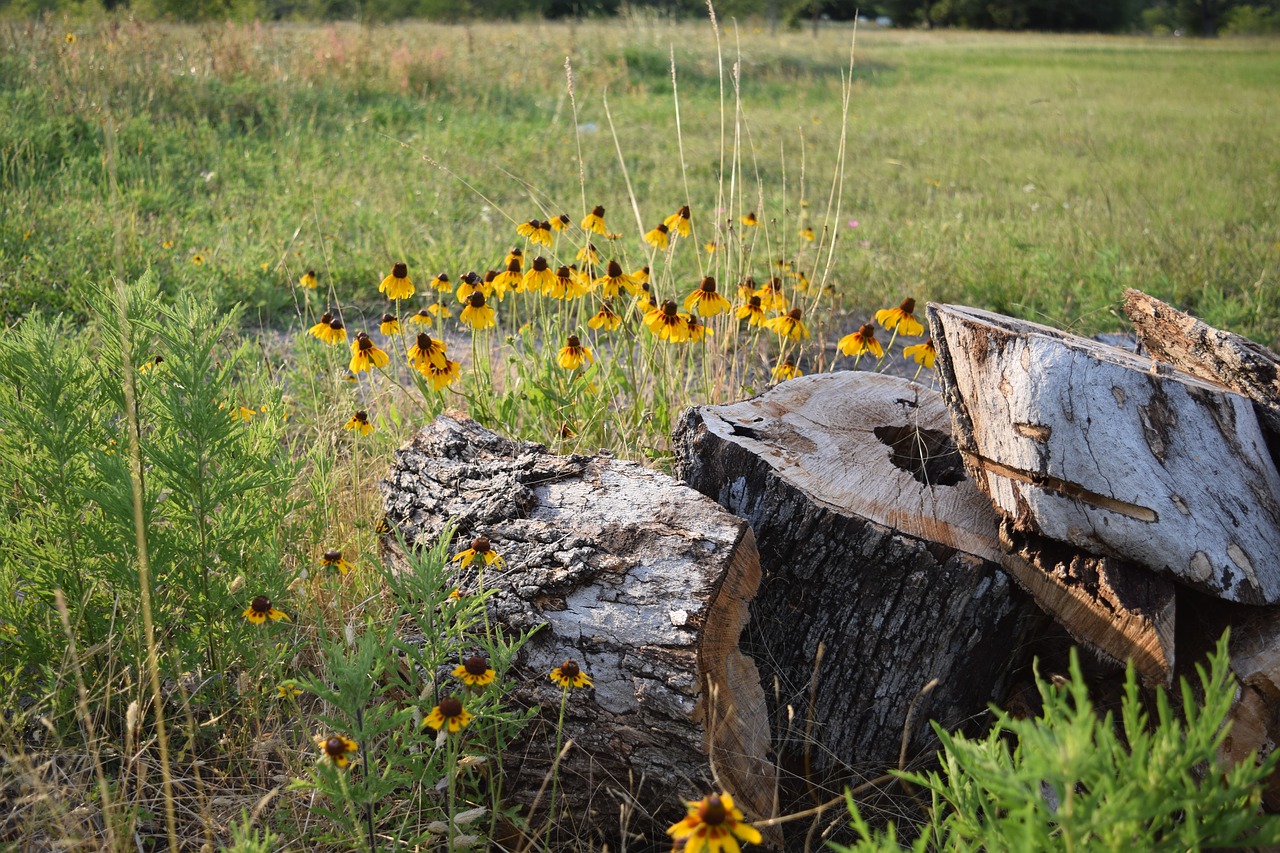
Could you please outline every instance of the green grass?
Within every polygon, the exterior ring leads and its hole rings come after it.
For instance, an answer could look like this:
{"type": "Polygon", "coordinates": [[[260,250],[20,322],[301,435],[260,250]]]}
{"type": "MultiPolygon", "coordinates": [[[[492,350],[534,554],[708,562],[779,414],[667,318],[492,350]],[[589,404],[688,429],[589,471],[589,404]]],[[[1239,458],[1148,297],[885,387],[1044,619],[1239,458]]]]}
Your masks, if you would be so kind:
{"type": "MultiPolygon", "coordinates": [[[[721,82],[710,26],[635,20],[611,25],[361,26],[8,26],[0,34],[0,109],[8,118],[0,132],[0,310],[11,319],[34,310],[84,311],[85,291],[115,273],[133,278],[150,266],[168,293],[197,288],[269,325],[288,326],[295,316],[289,283],[308,267],[323,268],[343,299],[377,306],[368,288],[394,259],[426,272],[491,267],[514,240],[513,223],[540,211],[583,213],[573,115],[565,90],[564,57],[574,62],[579,124],[598,128],[580,136],[588,206],[604,202],[640,253],[604,105],[606,96],[645,225],[685,199],[669,74],[669,51],[675,54],[690,201],[704,228],[713,216],[721,178],[721,82]],[[422,161],[426,153],[494,202],[491,208],[460,181],[422,161]]],[[[967,303],[1093,332],[1122,326],[1114,310],[1124,286],[1136,286],[1266,344],[1280,336],[1277,115],[1271,107],[1280,57],[1269,42],[867,32],[859,34],[842,209],[826,220],[840,240],[829,272],[845,310],[863,313],[906,295],[967,303]]],[[[841,129],[840,76],[848,61],[849,30],[770,34],[750,25],[723,32],[727,69],[741,54],[744,125],[742,203],[784,223],[773,240],[793,234],[802,194],[817,205],[829,195],[841,129]]]]}

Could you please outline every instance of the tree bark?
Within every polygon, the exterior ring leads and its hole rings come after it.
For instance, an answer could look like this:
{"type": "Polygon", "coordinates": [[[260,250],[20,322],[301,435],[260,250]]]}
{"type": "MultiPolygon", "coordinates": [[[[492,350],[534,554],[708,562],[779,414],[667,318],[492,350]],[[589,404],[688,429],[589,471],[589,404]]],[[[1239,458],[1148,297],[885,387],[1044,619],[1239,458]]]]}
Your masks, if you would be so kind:
{"type": "Polygon", "coordinates": [[[1199,378],[1218,383],[1254,401],[1256,413],[1261,423],[1276,436],[1280,438],[1280,358],[1266,348],[1238,335],[1217,329],[1140,291],[1130,289],[1125,292],[1124,311],[1133,323],[1140,343],[1151,357],[1199,378]]]}
{"type": "MultiPolygon", "coordinates": [[[[505,754],[505,795],[529,808],[552,770],[563,693],[547,674],[568,659],[576,659],[595,687],[567,695],[561,740],[574,742],[557,770],[557,819],[579,821],[574,833],[617,846],[620,838],[664,840],[663,829],[684,815],[683,799],[699,799],[719,784],[730,790],[751,818],[768,817],[773,804],[774,778],[763,692],[756,668],[737,645],[759,578],[758,556],[750,527],[702,496],[655,471],[609,458],[551,455],[540,445],[508,441],[471,421],[439,417],[399,451],[382,488],[387,521],[414,547],[430,546],[454,524],[461,547],[483,533],[506,562],[505,570],[488,569],[484,578],[491,620],[510,633],[537,630],[516,661],[517,686],[508,699],[539,711],[535,721],[505,754]]],[[[550,795],[545,792],[531,825],[543,826],[550,795]]],[[[392,564],[404,559],[390,535],[383,542],[392,564]]],[[[459,586],[474,588],[475,575],[459,577],[459,586]]]]}
{"type": "Polygon", "coordinates": [[[1219,386],[1153,363],[1151,359],[1031,323],[960,306],[930,305],[928,312],[945,396],[965,466],[1002,513],[1013,518],[1018,527],[1099,555],[1131,561],[1227,600],[1258,604],[1280,602],[1280,480],[1249,400],[1219,386]]]}
{"type": "Polygon", "coordinates": [[[931,754],[935,745],[928,719],[950,728],[970,726],[1001,693],[1012,654],[1019,646],[1020,622],[1033,608],[996,565],[999,555],[995,516],[986,498],[968,480],[950,441],[948,416],[935,391],[905,380],[862,371],[792,379],[752,401],[687,410],[674,433],[678,475],[751,523],[760,545],[764,581],[753,605],[746,646],[773,686],[772,705],[781,761],[811,786],[838,786],[859,775],[874,776],[899,763],[901,754],[931,754]],[[922,690],[935,681],[937,686],[916,705],[922,690]]]}

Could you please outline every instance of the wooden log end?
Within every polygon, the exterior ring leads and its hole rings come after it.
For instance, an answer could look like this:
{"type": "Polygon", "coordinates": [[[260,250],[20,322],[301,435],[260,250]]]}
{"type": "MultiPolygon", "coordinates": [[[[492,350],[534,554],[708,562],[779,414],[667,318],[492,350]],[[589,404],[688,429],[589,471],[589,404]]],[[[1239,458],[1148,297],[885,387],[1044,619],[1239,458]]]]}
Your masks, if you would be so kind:
{"type": "MultiPolygon", "coordinates": [[[[760,575],[758,556],[749,526],[693,490],[637,464],[596,457],[551,455],[540,445],[510,441],[468,420],[440,417],[421,430],[398,454],[382,488],[387,521],[414,547],[430,546],[453,525],[463,542],[482,532],[507,563],[503,570],[487,569],[483,580],[490,620],[505,633],[533,632],[515,660],[515,681],[506,700],[538,711],[534,721],[508,750],[504,792],[513,804],[548,806],[537,794],[552,767],[556,741],[575,743],[558,767],[560,809],[586,819],[594,837],[617,845],[620,834],[661,841],[664,829],[684,813],[683,801],[707,794],[717,778],[755,819],[770,816],[774,783],[763,689],[753,664],[737,646],[760,575]],[[595,684],[565,697],[547,673],[572,658],[595,684]],[[562,700],[566,699],[562,732],[556,732],[562,700]]],[[[479,561],[455,580],[458,587],[476,589],[479,561]]],[[[383,546],[396,565],[397,537],[388,537],[383,546]]]]}

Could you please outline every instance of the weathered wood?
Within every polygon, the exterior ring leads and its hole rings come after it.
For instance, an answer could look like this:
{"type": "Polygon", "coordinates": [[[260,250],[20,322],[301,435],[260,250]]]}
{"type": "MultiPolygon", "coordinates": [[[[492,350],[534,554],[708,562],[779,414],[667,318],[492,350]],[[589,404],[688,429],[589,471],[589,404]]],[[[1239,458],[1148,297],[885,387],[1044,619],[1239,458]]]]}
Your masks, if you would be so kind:
{"type": "Polygon", "coordinates": [[[950,442],[948,417],[936,392],[916,383],[867,372],[848,372],[793,379],[754,399],[730,405],[701,407],[685,412],[675,432],[678,476],[751,522],[759,543],[764,577],[744,643],[776,688],[775,731],[783,732],[780,759],[804,774],[807,785],[838,784],[860,773],[876,774],[898,763],[905,728],[910,756],[933,753],[931,718],[950,728],[971,724],[999,694],[1024,616],[1033,609],[994,562],[1000,558],[995,516],[987,500],[966,477],[950,442]],[[936,678],[938,686],[908,714],[921,689],[936,678]]]}
{"type": "Polygon", "coordinates": [[[1139,341],[1151,357],[1197,377],[1223,385],[1253,400],[1259,420],[1271,431],[1280,435],[1280,358],[1266,348],[1238,335],[1212,327],[1204,322],[1138,290],[1130,289],[1125,292],[1124,311],[1134,325],[1139,341]]]}
{"type": "Polygon", "coordinates": [[[1008,517],[1000,524],[1000,538],[1007,551],[1000,563],[1036,601],[1047,612],[1080,643],[1122,665],[1131,660],[1147,686],[1171,684],[1175,662],[1176,587],[1167,576],[1158,575],[1139,566],[1107,557],[1098,557],[1017,529],[1008,517]]]}
{"type": "Polygon", "coordinates": [[[1002,513],[1014,518],[1019,527],[1094,553],[1131,561],[1223,598],[1248,603],[1280,602],[1280,480],[1249,399],[1171,368],[1159,368],[1150,359],[1032,323],[960,306],[930,305],[928,311],[945,399],[954,419],[956,442],[970,472],[1002,513]]]}
{"type": "MultiPolygon", "coordinates": [[[[551,455],[540,445],[508,441],[468,420],[439,417],[400,449],[382,487],[387,520],[414,546],[428,546],[456,523],[460,549],[481,533],[507,561],[504,570],[486,569],[490,619],[512,633],[539,629],[517,659],[519,683],[508,699],[540,711],[538,719],[508,751],[504,765],[511,775],[502,790],[513,801],[529,807],[551,769],[562,692],[546,675],[567,659],[576,659],[595,687],[568,696],[562,739],[575,742],[558,770],[558,813],[575,816],[581,833],[618,844],[624,808],[628,835],[665,840],[662,830],[685,813],[681,799],[701,797],[714,788],[711,769],[752,818],[766,817],[771,809],[775,774],[767,755],[770,743],[762,686],[755,666],[737,645],[759,577],[758,556],[750,527],[702,496],[655,471],[609,458],[551,455]]],[[[397,558],[394,538],[384,542],[391,559],[397,558]]]]}
{"type": "MultiPolygon", "coordinates": [[[[1229,649],[1232,669],[1241,686],[1228,718],[1231,724],[1231,729],[1220,750],[1221,755],[1235,763],[1245,760],[1253,752],[1261,760],[1280,747],[1280,616],[1275,609],[1258,608],[1233,620],[1229,649]]],[[[1264,803],[1271,812],[1280,812],[1280,771],[1272,774],[1264,790],[1264,803]]]]}

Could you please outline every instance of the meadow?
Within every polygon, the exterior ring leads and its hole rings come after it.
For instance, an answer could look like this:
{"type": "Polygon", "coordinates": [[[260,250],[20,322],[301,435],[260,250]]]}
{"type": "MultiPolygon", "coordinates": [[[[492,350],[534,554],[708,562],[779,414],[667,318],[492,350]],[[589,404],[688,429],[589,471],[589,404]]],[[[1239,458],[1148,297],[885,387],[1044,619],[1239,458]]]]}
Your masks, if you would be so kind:
{"type": "Polygon", "coordinates": [[[448,542],[421,556],[412,577],[393,577],[378,562],[379,480],[394,449],[437,412],[460,409],[497,430],[568,452],[608,451],[666,466],[670,424],[684,406],[749,396],[790,375],[851,367],[898,370],[930,382],[922,335],[874,317],[909,300],[965,303],[1089,334],[1124,329],[1116,306],[1132,286],[1267,345],[1280,345],[1280,113],[1274,108],[1280,56],[1273,42],[896,31],[774,31],[752,22],[695,23],[636,16],[609,23],[161,25],[115,19],[0,22],[0,482],[0,604],[0,684],[8,697],[0,733],[5,762],[0,839],[92,849],[147,843],[247,849],[447,844],[515,830],[525,850],[540,842],[458,761],[488,762],[524,719],[500,701],[520,639],[493,636],[483,615],[484,589],[466,589],[448,542]],[[465,740],[423,726],[443,710],[442,680],[460,678],[475,725],[465,740]],[[404,629],[436,637],[440,643],[405,649],[404,629]],[[482,653],[484,684],[456,670],[482,653]],[[538,254],[548,257],[549,280],[528,279],[538,254]],[[884,357],[853,337],[872,330],[884,357]],[[519,274],[502,286],[483,279],[508,269],[519,274]]]}

